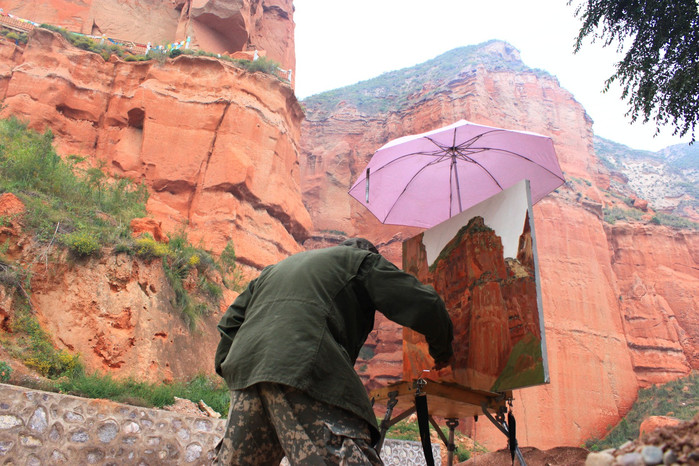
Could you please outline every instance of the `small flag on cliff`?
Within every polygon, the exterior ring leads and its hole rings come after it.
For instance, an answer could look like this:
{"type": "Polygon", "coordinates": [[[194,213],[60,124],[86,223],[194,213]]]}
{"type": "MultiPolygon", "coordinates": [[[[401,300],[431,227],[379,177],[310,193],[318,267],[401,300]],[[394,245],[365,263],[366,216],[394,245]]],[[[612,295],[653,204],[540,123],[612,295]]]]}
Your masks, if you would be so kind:
{"type": "Polygon", "coordinates": [[[362,175],[349,190],[349,194],[371,211],[382,223],[430,228],[514,185],[525,178],[530,181],[532,204],[537,202],[565,182],[551,138],[534,133],[484,126],[462,120],[449,126],[417,135],[402,137],[389,142],[375,152],[362,175]],[[369,173],[371,173],[371,186],[369,186],[369,173]]]}

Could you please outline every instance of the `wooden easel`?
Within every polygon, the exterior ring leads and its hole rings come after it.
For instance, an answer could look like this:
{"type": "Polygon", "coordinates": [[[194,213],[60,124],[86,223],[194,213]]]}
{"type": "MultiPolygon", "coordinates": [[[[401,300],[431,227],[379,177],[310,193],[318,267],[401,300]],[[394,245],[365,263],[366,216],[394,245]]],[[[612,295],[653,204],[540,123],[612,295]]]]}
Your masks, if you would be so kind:
{"type": "MultiPolygon", "coordinates": [[[[448,466],[452,466],[456,448],[454,442],[454,431],[459,423],[459,419],[484,414],[502,432],[509,438],[509,430],[504,415],[507,410],[507,404],[512,402],[512,392],[497,393],[474,390],[455,384],[434,381],[420,378],[411,382],[403,381],[370,392],[370,397],[374,404],[385,402],[387,407],[386,413],[380,425],[380,438],[375,449],[380,452],[387,432],[392,426],[416,412],[415,401],[415,395],[423,395],[427,397],[429,409],[429,421],[447,448],[448,454],[448,466]],[[448,439],[444,434],[434,418],[435,416],[445,419],[449,432],[448,439]],[[393,409],[402,409],[402,413],[392,418],[393,409]],[[496,415],[492,415],[489,411],[494,411],[496,415]]],[[[514,447],[521,466],[527,466],[515,441],[514,447]]]]}

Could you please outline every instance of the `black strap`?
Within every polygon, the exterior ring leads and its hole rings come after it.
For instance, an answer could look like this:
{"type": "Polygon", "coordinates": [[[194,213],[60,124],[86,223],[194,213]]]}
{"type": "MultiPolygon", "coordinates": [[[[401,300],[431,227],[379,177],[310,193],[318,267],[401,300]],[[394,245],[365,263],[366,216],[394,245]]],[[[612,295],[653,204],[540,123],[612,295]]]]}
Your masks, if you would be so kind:
{"type": "Polygon", "coordinates": [[[429,431],[429,417],[427,403],[427,397],[424,395],[415,395],[415,405],[420,436],[426,463],[427,466],[434,466],[434,462],[429,431]]]}
{"type": "Polygon", "coordinates": [[[511,410],[508,413],[508,442],[512,461],[512,465],[514,466],[514,461],[516,450],[517,452],[518,444],[516,437],[516,422],[513,414],[511,410]]]}

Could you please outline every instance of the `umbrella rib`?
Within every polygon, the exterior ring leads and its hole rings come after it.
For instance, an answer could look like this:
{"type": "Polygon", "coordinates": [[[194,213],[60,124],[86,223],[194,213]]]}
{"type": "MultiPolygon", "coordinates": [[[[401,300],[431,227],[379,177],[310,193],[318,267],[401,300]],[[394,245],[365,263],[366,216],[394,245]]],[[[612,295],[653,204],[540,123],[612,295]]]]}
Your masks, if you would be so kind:
{"type": "Polygon", "coordinates": [[[435,164],[441,160],[434,160],[420,168],[410,179],[405,185],[403,189],[399,195],[395,199],[391,207],[386,214],[381,222],[384,223],[391,213],[396,205],[403,195],[407,190],[409,186],[416,177],[424,170],[428,167],[435,164]]]}
{"type": "MultiPolygon", "coordinates": [[[[505,153],[526,160],[531,163],[541,168],[563,181],[565,181],[565,179],[543,165],[535,161],[530,158],[518,153],[504,149],[483,147],[481,148],[477,148],[479,152],[491,151],[495,151],[505,153]]],[[[474,163],[480,166],[480,163],[468,155],[460,153],[459,151],[459,155],[467,158],[474,163]]],[[[472,152],[471,154],[476,152],[472,152]]],[[[488,170],[484,168],[486,171],[488,170]]]]}
{"type": "Polygon", "coordinates": [[[372,174],[375,174],[380,171],[386,168],[395,163],[399,162],[404,159],[412,156],[419,155],[431,156],[438,157],[438,160],[429,163],[431,164],[438,162],[447,157],[446,155],[435,151],[436,152],[413,152],[408,154],[404,154],[389,161],[383,165],[376,168],[372,168],[372,174]]]}

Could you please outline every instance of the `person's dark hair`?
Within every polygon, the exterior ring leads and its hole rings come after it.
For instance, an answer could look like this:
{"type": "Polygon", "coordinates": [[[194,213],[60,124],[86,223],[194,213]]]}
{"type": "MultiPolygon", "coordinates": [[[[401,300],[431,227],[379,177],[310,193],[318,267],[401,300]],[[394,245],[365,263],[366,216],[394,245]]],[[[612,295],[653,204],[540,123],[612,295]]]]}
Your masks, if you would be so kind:
{"type": "Polygon", "coordinates": [[[363,238],[351,238],[344,241],[339,245],[343,246],[354,247],[359,249],[363,249],[379,255],[377,248],[369,241],[363,238]]]}

